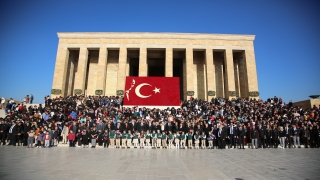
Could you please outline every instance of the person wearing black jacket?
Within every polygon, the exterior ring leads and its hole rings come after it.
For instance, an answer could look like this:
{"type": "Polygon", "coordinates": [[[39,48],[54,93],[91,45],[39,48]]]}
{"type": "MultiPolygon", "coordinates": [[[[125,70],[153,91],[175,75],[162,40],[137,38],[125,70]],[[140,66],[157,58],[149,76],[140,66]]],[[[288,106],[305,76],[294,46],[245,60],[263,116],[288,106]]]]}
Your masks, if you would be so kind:
{"type": "Polygon", "coordinates": [[[310,138],[310,133],[307,127],[308,126],[303,126],[303,129],[301,131],[302,139],[303,145],[304,143],[305,148],[308,148],[308,141],[310,138]]]}
{"type": "Polygon", "coordinates": [[[12,124],[10,128],[9,129],[9,137],[10,143],[7,145],[11,145],[16,146],[16,143],[17,137],[16,137],[18,133],[18,129],[15,121],[12,121],[12,124]]]}
{"type": "Polygon", "coordinates": [[[316,123],[315,122],[312,126],[311,124],[310,131],[310,147],[313,148],[317,147],[318,136],[318,132],[316,123]]]}
{"type": "Polygon", "coordinates": [[[137,131],[137,124],[133,118],[129,124],[129,130],[131,130],[133,132],[137,131]]]}
{"type": "Polygon", "coordinates": [[[147,127],[144,121],[143,120],[139,120],[141,121],[137,123],[137,131],[139,132],[144,131],[142,132],[146,132],[147,128],[147,127]]]}
{"type": "Polygon", "coordinates": [[[284,128],[285,132],[286,141],[285,146],[286,149],[287,147],[287,145],[288,143],[288,147],[291,148],[292,142],[291,144],[291,139],[293,136],[292,132],[292,128],[290,126],[289,128],[289,123],[286,123],[286,127],[284,128]]]}
{"type": "Polygon", "coordinates": [[[259,138],[259,130],[254,127],[256,126],[253,126],[251,131],[250,132],[250,137],[252,141],[252,149],[258,149],[258,142],[257,142],[259,138]]]}
{"type": "Polygon", "coordinates": [[[279,132],[277,126],[278,125],[274,125],[272,131],[272,142],[273,148],[278,148],[279,142],[278,143],[279,139],[279,132]]]}
{"type": "Polygon", "coordinates": [[[265,127],[263,126],[261,125],[263,124],[259,124],[259,128],[258,126],[259,132],[259,148],[263,148],[261,147],[265,148],[266,131],[265,127]]]}
{"type": "Polygon", "coordinates": [[[225,131],[223,129],[222,125],[220,125],[218,131],[217,137],[218,141],[218,145],[219,149],[225,149],[225,141],[224,143],[226,136],[225,131]]]}
{"type": "Polygon", "coordinates": [[[250,123],[248,123],[246,134],[246,139],[248,146],[248,148],[252,147],[251,138],[251,137],[250,133],[251,135],[250,131],[251,133],[250,123]]]}
{"type": "Polygon", "coordinates": [[[272,137],[273,139],[272,132],[272,128],[271,130],[269,123],[266,128],[265,134],[266,136],[266,147],[268,148],[272,147],[272,137]]]}
{"type": "Polygon", "coordinates": [[[236,145],[237,133],[237,128],[235,127],[234,126],[232,121],[227,131],[228,137],[226,138],[230,139],[230,143],[229,150],[231,147],[231,150],[233,145],[235,150],[236,149],[236,145]]]}
{"type": "Polygon", "coordinates": [[[238,140],[240,148],[241,149],[245,149],[244,146],[244,138],[246,135],[244,127],[243,129],[243,124],[240,124],[240,125],[237,130],[237,137],[239,141],[238,140]]]}
{"type": "Polygon", "coordinates": [[[7,123],[3,120],[1,120],[0,129],[0,140],[4,146],[6,144],[7,134],[9,127],[7,123]]]}
{"type": "Polygon", "coordinates": [[[31,129],[30,123],[28,122],[27,121],[23,128],[24,129],[23,132],[24,132],[23,135],[23,146],[27,146],[28,137],[28,133],[31,129]]]}

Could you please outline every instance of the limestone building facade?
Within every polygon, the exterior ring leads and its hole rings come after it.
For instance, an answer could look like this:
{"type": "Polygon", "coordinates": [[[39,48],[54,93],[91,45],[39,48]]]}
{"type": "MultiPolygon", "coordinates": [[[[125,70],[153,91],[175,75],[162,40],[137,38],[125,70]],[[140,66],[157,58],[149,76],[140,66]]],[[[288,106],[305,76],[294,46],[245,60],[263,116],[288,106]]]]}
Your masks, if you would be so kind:
{"type": "Polygon", "coordinates": [[[77,94],[110,96],[115,95],[122,95],[125,87],[125,76],[147,76],[180,77],[180,96],[181,100],[188,99],[191,95],[195,98],[209,100],[213,97],[223,97],[227,98],[242,97],[259,97],[255,55],[254,50],[254,35],[209,34],[179,33],[134,33],[90,32],[86,33],[82,32],[66,33],[57,33],[59,40],[54,73],[51,93],[52,97],[73,95],[77,94]]]}

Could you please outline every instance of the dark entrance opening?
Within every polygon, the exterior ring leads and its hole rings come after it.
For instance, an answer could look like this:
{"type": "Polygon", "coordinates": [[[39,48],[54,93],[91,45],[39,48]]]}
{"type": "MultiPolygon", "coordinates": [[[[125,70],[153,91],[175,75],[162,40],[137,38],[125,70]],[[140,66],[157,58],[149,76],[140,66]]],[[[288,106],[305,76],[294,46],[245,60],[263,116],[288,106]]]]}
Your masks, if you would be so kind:
{"type": "Polygon", "coordinates": [[[183,78],[183,62],[185,58],[185,51],[183,50],[174,50],[173,53],[173,77],[179,77],[180,93],[180,100],[182,100],[184,99],[183,86],[184,79],[183,78]]]}
{"type": "Polygon", "coordinates": [[[148,76],[159,76],[164,77],[165,75],[165,50],[163,49],[148,49],[147,52],[147,56],[148,72],[148,76]]]}
{"type": "Polygon", "coordinates": [[[129,76],[139,76],[139,50],[131,49],[128,50],[128,55],[127,60],[129,64],[129,76]]]}

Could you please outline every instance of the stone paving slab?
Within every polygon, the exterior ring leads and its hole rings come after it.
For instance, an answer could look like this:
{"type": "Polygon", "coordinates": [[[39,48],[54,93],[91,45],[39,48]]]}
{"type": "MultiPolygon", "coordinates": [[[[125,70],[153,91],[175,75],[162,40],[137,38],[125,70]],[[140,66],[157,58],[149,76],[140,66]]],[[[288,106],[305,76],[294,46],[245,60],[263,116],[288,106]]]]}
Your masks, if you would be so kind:
{"type": "Polygon", "coordinates": [[[111,148],[107,149],[101,148],[70,148],[64,145],[58,147],[41,149],[37,148],[28,149],[24,147],[0,146],[0,179],[37,179],[41,180],[54,179],[64,179],[68,180],[75,179],[99,179],[142,180],[146,179],[159,180],[189,180],[235,179],[235,180],[248,179],[320,179],[320,149],[305,148],[297,149],[247,149],[203,150],[149,149],[115,149],[111,148]]]}

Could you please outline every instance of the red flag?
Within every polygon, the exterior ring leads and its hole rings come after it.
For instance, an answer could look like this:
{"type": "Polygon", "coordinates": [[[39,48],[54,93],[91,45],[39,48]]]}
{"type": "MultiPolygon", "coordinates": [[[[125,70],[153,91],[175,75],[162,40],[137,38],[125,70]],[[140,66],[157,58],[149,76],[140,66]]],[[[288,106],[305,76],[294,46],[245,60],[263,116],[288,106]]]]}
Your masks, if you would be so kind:
{"type": "Polygon", "coordinates": [[[126,78],[126,83],[124,95],[124,106],[154,106],[152,107],[161,106],[172,107],[172,106],[176,107],[180,105],[180,92],[179,77],[135,77],[131,76],[126,78]]]}

